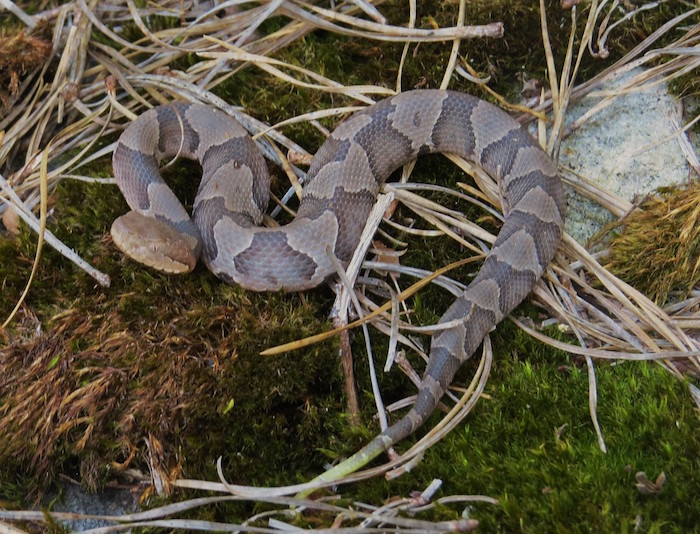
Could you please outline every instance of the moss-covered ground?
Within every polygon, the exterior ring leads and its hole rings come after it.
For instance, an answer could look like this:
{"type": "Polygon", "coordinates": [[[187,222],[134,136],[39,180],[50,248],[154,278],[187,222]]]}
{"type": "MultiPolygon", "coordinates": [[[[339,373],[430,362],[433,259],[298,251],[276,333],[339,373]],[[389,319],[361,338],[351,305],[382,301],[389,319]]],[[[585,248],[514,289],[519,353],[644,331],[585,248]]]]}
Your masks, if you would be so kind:
{"type": "MultiPolygon", "coordinates": [[[[362,341],[353,345],[365,427],[348,427],[336,340],[279,357],[260,357],[259,350],[327,329],[332,293],[323,288],[304,294],[255,294],[222,284],[201,265],[188,277],[164,277],[123,258],[107,236],[112,220],[127,209],[116,187],[65,182],[51,194],[51,230],[112,278],[112,286],[106,290],[50,249],[45,248],[39,272],[20,315],[0,343],[0,506],[27,506],[63,472],[80,479],[87,489],[98,489],[128,466],[146,471],[147,440],[164,448],[156,467],[190,478],[216,480],[215,461],[220,455],[229,482],[270,485],[301,482],[320,472],[329,460],[352,453],[376,432],[362,341]]],[[[601,453],[588,411],[588,380],[583,363],[531,340],[506,321],[493,333],[495,361],[486,394],[466,421],[430,451],[412,472],[392,482],[376,480],[344,488],[344,497],[378,504],[390,497],[424,489],[434,477],[444,480],[442,494],[485,494],[499,499],[501,505],[476,504],[466,512],[481,521],[484,531],[597,531],[688,532],[700,526],[697,490],[700,485],[700,424],[686,385],[651,363],[598,365],[599,418],[609,451],[601,453]],[[662,470],[668,479],[659,493],[643,496],[635,486],[635,473],[643,470],[652,481],[662,470]]],[[[465,43],[461,49],[475,70],[493,76],[492,88],[514,101],[521,81],[546,77],[536,2],[470,2],[468,22],[505,21],[505,39],[465,43]]],[[[345,83],[394,85],[402,45],[370,43],[318,31],[293,44],[278,56],[345,83]]],[[[344,102],[344,98],[293,88],[250,67],[215,91],[260,119],[272,122],[344,102]]],[[[18,240],[0,234],[0,317],[7,317],[24,287],[35,252],[35,236],[24,228],[18,240]]],[[[687,5],[670,1],[639,16],[611,42],[612,55],[606,62],[584,60],[582,76],[591,76],[687,5]]],[[[437,86],[448,59],[447,44],[421,44],[406,65],[402,87],[437,86]]],[[[425,248],[416,240],[401,262],[431,269],[458,258],[461,252],[448,239],[425,248]]],[[[421,3],[418,24],[454,25],[456,5],[435,0],[421,3]]],[[[454,182],[465,178],[436,156],[418,164],[415,179],[454,182]]],[[[196,186],[197,165],[180,164],[166,174],[180,195],[191,203],[196,186]]],[[[415,322],[434,320],[450,303],[445,294],[435,290],[420,294],[415,322]]],[[[549,1],[550,31],[560,60],[568,37],[567,16],[549,1]]],[[[414,390],[399,373],[380,377],[387,401],[397,400],[414,390]]],[[[223,506],[198,513],[220,520],[240,521],[252,512],[246,505],[223,506]]],[[[311,126],[293,126],[284,132],[306,147],[318,147],[321,137],[311,126]]],[[[382,10],[394,22],[403,23],[407,17],[404,2],[392,2],[382,10]]],[[[456,519],[463,510],[444,506],[432,514],[437,519],[456,519]]],[[[109,160],[90,166],[93,176],[109,176],[109,160]]],[[[457,377],[460,383],[468,382],[475,364],[467,364],[457,377]]],[[[275,170],[277,193],[287,188],[281,172],[275,170]]],[[[386,340],[373,333],[379,355],[386,340]]],[[[452,88],[475,91],[465,83],[456,82],[452,88]]],[[[519,312],[534,315],[538,312],[525,304],[519,312]]]]}

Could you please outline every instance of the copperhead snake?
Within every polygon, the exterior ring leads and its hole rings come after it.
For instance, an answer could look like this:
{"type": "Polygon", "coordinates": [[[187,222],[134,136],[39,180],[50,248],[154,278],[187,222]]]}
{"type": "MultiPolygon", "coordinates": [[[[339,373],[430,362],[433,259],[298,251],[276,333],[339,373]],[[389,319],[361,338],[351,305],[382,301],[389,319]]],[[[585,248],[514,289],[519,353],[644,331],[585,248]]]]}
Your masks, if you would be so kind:
{"type": "MultiPolygon", "coordinates": [[[[565,193],[555,165],[524,128],[503,111],[475,97],[451,91],[421,90],[401,93],[369,107],[339,125],[319,149],[310,166],[296,219],[280,228],[259,228],[268,200],[269,179],[265,161],[244,129],[230,116],[205,106],[180,103],[158,107],[142,114],[125,129],[116,146],[113,158],[114,176],[132,211],[114,221],[111,232],[115,243],[123,252],[146,264],[168,272],[185,272],[193,269],[200,253],[206,265],[218,278],[254,291],[279,290],[293,291],[313,288],[335,273],[327,247],[344,263],[350,260],[381,185],[392,172],[418,155],[437,152],[452,153],[474,162],[498,179],[507,213],[502,228],[479,273],[439,320],[457,324],[436,332],[432,339],[429,361],[416,400],[410,411],[356,454],[372,458],[413,432],[433,412],[461,364],[475,352],[485,335],[527,296],[556,252],[561,237],[566,207],[565,193]],[[158,166],[160,159],[177,154],[200,161],[203,174],[194,204],[192,219],[160,176],[158,166]],[[171,240],[162,242],[162,233],[171,240]]],[[[336,474],[331,470],[319,478],[331,481],[336,474]]]]}

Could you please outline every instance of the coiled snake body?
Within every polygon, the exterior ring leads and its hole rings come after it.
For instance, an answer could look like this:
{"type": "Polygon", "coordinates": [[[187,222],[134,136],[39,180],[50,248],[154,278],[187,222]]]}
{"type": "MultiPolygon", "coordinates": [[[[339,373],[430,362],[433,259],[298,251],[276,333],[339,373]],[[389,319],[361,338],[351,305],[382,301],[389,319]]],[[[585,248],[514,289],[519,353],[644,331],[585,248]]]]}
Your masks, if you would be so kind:
{"type": "MultiPolygon", "coordinates": [[[[201,105],[173,104],[145,112],[124,131],[113,154],[114,176],[132,211],[116,220],[111,232],[118,247],[139,261],[169,272],[191,271],[200,252],[206,265],[220,278],[252,290],[299,290],[314,287],[335,272],[325,248],[329,247],[342,262],[350,260],[380,187],[393,171],[422,153],[453,153],[476,163],[498,179],[507,211],[503,226],[478,275],[439,320],[456,324],[432,337],[430,356],[415,404],[404,417],[373,440],[359,453],[370,459],[414,431],[432,413],[460,365],[477,349],[486,333],[526,297],[554,255],[560,241],[565,213],[565,194],[554,163],[524,129],[505,112],[471,95],[447,91],[423,90],[402,93],[371,106],[342,123],[326,140],[312,161],[296,220],[282,228],[259,228],[268,200],[269,181],[265,162],[247,133],[230,116],[201,105]],[[203,174],[191,218],[159,175],[158,162],[164,157],[178,154],[200,160],[203,174]]],[[[320,477],[332,481],[333,470],[320,477]]]]}

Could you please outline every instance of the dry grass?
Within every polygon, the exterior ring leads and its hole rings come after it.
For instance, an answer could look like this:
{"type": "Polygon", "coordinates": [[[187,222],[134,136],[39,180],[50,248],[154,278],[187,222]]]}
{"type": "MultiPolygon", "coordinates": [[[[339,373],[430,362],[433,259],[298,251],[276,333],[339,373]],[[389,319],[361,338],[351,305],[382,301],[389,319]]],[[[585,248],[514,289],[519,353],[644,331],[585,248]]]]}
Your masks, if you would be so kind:
{"type": "MultiPolygon", "coordinates": [[[[235,116],[256,139],[265,156],[286,170],[292,183],[280,202],[288,203],[305,173],[288,162],[282,148],[305,156],[309,153],[279,131],[279,125],[266,125],[215,95],[214,88],[243,69],[259,69],[291,85],[349,97],[358,104],[368,104],[393,90],[369,85],[345,86],[321,74],[271,58],[273,53],[318,28],[362,38],[406,42],[452,41],[453,47],[442,85],[446,87],[455,74],[469,75],[467,64],[457,65],[460,39],[497,36],[503,29],[497,24],[465,28],[462,8],[455,28],[415,29],[415,5],[412,1],[408,27],[397,27],[359,17],[362,9],[373,14],[381,2],[356,1],[330,11],[302,2],[261,2],[239,11],[185,13],[181,1],[168,1],[139,8],[131,1],[89,3],[79,0],[67,3],[45,14],[54,29],[51,46],[60,60],[49,78],[46,45],[27,36],[15,38],[32,47],[32,60],[10,67],[5,100],[12,103],[0,118],[1,211],[11,208],[52,246],[106,286],[110,280],[45,229],[46,208],[38,218],[34,210],[61,179],[111,182],[81,174],[81,166],[111,152],[113,143],[95,150],[99,139],[122,129],[125,122],[151,106],[176,99],[207,103],[235,116]],[[182,17],[179,27],[151,31],[141,20],[160,14],[182,17]],[[260,37],[258,28],[275,13],[287,15],[287,22],[274,32],[260,37]],[[133,19],[144,36],[132,43],[120,34],[120,26],[133,19]],[[195,54],[201,61],[186,69],[172,70],[172,63],[195,54]],[[18,84],[19,72],[26,78],[18,84]]],[[[596,422],[596,402],[595,359],[655,360],[681,378],[676,362],[699,372],[700,293],[697,289],[697,248],[690,249],[686,262],[692,275],[686,295],[662,307],[600,265],[605,254],[592,255],[567,235],[553,264],[534,291],[534,298],[567,333],[570,344],[551,338],[513,318],[525,330],[546,343],[586,358],[590,381],[590,413],[604,451],[604,437],[596,422]]],[[[651,64],[644,78],[631,81],[626,91],[678,77],[698,67],[697,45],[700,29],[683,26],[699,11],[693,8],[653,34],[612,67],[582,84],[575,83],[579,65],[586,53],[605,54],[609,5],[592,1],[584,35],[573,35],[563,65],[555,65],[544,17],[542,35],[548,59],[550,89],[529,105],[535,112],[551,112],[551,127],[540,124],[540,142],[556,158],[563,135],[590,119],[618,95],[610,94],[567,130],[564,121],[569,104],[599,87],[604,80],[637,65],[651,64]],[[655,43],[672,30],[680,36],[670,45],[657,49],[655,43]]],[[[408,297],[426,283],[437,283],[456,294],[463,284],[450,278],[447,268],[431,276],[401,264],[381,250],[376,261],[363,261],[384,211],[382,207],[368,226],[363,243],[341,286],[335,308],[342,330],[351,314],[362,318],[350,326],[370,324],[390,337],[388,362],[401,361],[399,347],[424,353],[408,334],[432,329],[411,325],[408,297]],[[382,280],[385,272],[407,275],[391,287],[382,280]],[[406,277],[424,278],[414,286],[404,287],[406,277]]],[[[277,506],[265,520],[288,521],[308,511],[325,514],[335,526],[354,525],[369,532],[390,529],[440,531],[474,527],[473,523],[455,524],[429,523],[397,516],[399,510],[410,513],[427,506],[432,490],[421,498],[399,500],[384,508],[285,498],[307,485],[282,488],[250,488],[227,484],[174,479],[174,486],[227,493],[221,499],[251,499],[277,506]]],[[[426,238],[445,233],[479,256],[496,237],[460,215],[414,194],[419,186],[405,184],[413,166],[406,166],[400,184],[386,185],[387,204],[395,198],[432,225],[421,233],[426,238]]],[[[482,393],[492,363],[488,338],[480,366],[470,386],[459,394],[445,418],[408,451],[384,465],[349,475],[341,484],[379,475],[399,476],[467,415],[482,393]]],[[[25,403],[66,406],[70,397],[81,399],[70,406],[73,421],[89,421],[83,432],[91,432],[111,406],[97,406],[90,400],[124,383],[123,373],[94,366],[90,391],[80,391],[80,377],[60,377],[57,365],[43,379],[55,383],[55,398],[47,399],[27,391],[25,403]]],[[[448,193],[486,207],[497,220],[501,202],[496,181],[465,161],[449,158],[473,177],[481,190],[469,186],[448,193]]],[[[122,525],[106,532],[137,526],[188,527],[186,520],[164,519],[184,510],[213,502],[213,497],[119,518],[122,525]]],[[[563,177],[571,187],[622,217],[633,207],[562,168],[563,177]]],[[[39,419],[23,419],[3,413],[2,425],[30,425],[38,437],[35,462],[45,462],[44,447],[61,436],[39,419]]],[[[37,341],[28,370],[57,355],[58,339],[37,341]]],[[[697,209],[667,208],[678,224],[697,228],[697,209]]],[[[347,106],[292,118],[316,125],[319,118],[348,113],[347,106]]],[[[4,513],[0,518],[42,520],[39,513],[4,513]]],[[[380,419],[386,419],[379,389],[375,390],[380,419]]],[[[580,14],[574,7],[570,12],[573,29],[580,14]]],[[[201,523],[200,529],[214,530],[222,525],[201,523]]],[[[253,528],[248,524],[228,527],[246,531],[253,528]]],[[[534,120],[528,111],[520,120],[534,120]]],[[[452,497],[460,503],[470,497],[452,497]]]]}
{"type": "Polygon", "coordinates": [[[606,231],[614,232],[610,240],[611,253],[606,259],[605,267],[633,285],[646,285],[649,296],[658,304],[672,304],[675,309],[693,301],[692,292],[700,282],[700,198],[699,185],[695,182],[688,187],[670,188],[643,200],[640,206],[606,231]]]}

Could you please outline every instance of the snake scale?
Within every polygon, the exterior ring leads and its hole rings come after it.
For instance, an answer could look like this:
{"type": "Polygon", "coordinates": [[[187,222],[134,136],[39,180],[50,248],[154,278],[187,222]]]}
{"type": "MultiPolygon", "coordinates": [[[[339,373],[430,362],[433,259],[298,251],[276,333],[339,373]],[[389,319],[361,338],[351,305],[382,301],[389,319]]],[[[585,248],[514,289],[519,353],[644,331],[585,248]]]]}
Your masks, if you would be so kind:
{"type": "MultiPolygon", "coordinates": [[[[401,93],[371,106],[342,122],[323,144],[312,161],[296,218],[283,228],[259,228],[268,200],[269,179],[263,158],[243,128],[228,115],[204,106],[180,103],[151,109],[132,122],[120,137],[112,158],[115,178],[132,211],[116,220],[111,230],[116,246],[137,260],[168,272],[191,271],[200,253],[209,269],[222,280],[253,290],[304,290],[318,285],[335,272],[326,250],[328,246],[342,262],[349,262],[381,185],[393,171],[419,155],[436,152],[456,154],[476,163],[498,179],[506,214],[502,227],[478,274],[439,320],[454,323],[450,328],[437,331],[432,338],[429,361],[414,405],[404,417],[377,436],[355,456],[371,459],[414,431],[433,412],[461,364],[475,352],[485,335],[526,297],[554,255],[561,239],[566,204],[565,193],[554,163],[524,129],[505,112],[473,96],[451,91],[421,90],[401,93]],[[203,175],[194,204],[192,219],[159,175],[159,160],[177,154],[200,161],[203,175]],[[165,245],[161,233],[170,239],[165,245]]],[[[330,481],[340,473],[332,469],[318,478],[330,481]]]]}

